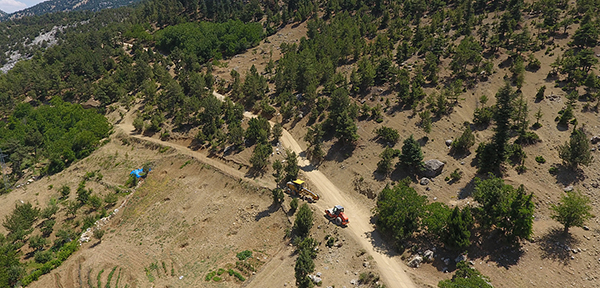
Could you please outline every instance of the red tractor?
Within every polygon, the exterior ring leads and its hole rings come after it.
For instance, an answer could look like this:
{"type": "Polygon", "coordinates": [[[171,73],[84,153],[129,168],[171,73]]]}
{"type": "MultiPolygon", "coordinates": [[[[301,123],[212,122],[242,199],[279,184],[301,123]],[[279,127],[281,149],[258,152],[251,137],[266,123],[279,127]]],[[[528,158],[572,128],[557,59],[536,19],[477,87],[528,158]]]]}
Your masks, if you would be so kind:
{"type": "Polygon", "coordinates": [[[331,220],[334,221],[335,224],[339,226],[347,226],[349,222],[349,221],[348,217],[344,214],[344,209],[341,205],[337,205],[330,209],[325,210],[326,217],[331,220]]]}

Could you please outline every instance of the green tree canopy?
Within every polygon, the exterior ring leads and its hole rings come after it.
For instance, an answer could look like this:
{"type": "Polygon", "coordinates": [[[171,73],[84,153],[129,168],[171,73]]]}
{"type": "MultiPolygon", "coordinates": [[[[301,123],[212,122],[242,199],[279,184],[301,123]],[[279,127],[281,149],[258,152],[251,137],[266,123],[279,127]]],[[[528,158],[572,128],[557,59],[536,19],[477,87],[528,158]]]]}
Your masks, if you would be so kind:
{"type": "Polygon", "coordinates": [[[457,270],[453,276],[451,280],[443,280],[438,283],[438,287],[443,288],[494,288],[490,283],[489,278],[483,275],[476,269],[471,267],[464,261],[460,261],[462,262],[457,263],[457,270]]]}
{"type": "Polygon", "coordinates": [[[470,208],[467,206],[461,210],[459,207],[455,207],[452,211],[451,215],[448,217],[447,224],[443,233],[443,240],[446,246],[453,249],[463,250],[467,248],[471,244],[470,239],[471,234],[470,230],[472,229],[473,224],[473,220],[472,216],[470,212],[470,208]]]}
{"type": "Polygon", "coordinates": [[[30,234],[33,230],[33,224],[38,218],[40,211],[40,209],[36,207],[34,208],[31,203],[27,202],[28,203],[17,203],[14,209],[11,214],[5,216],[5,221],[4,219],[3,225],[9,232],[8,236],[12,241],[19,240],[23,240],[26,235],[30,234]]]}
{"type": "Polygon", "coordinates": [[[570,168],[575,170],[579,165],[583,165],[588,166],[592,162],[593,158],[590,151],[590,146],[589,141],[586,136],[582,128],[578,129],[574,129],[570,137],[569,141],[562,145],[559,145],[558,150],[559,157],[562,159],[564,164],[570,168]]]}
{"type": "Polygon", "coordinates": [[[482,205],[477,210],[477,217],[481,225],[486,229],[494,227],[500,229],[507,237],[510,243],[514,243],[519,239],[529,239],[532,233],[534,206],[532,200],[533,194],[527,195],[523,186],[521,186],[515,191],[514,187],[504,183],[503,179],[495,177],[490,173],[490,178],[485,180],[475,178],[475,190],[473,196],[476,201],[482,205]]]}
{"type": "Polygon", "coordinates": [[[399,156],[400,160],[397,165],[402,165],[410,170],[414,172],[419,173],[423,170],[424,165],[423,158],[423,154],[419,143],[414,139],[413,135],[409,135],[411,136],[403,141],[402,152],[399,156]]]}
{"type": "Polygon", "coordinates": [[[302,238],[306,237],[309,233],[313,225],[313,213],[309,206],[305,202],[299,209],[294,222],[293,229],[296,232],[298,236],[302,238]]]}
{"type": "Polygon", "coordinates": [[[564,232],[567,233],[570,227],[582,227],[588,219],[594,217],[591,213],[592,207],[591,207],[589,198],[577,191],[578,192],[569,192],[561,198],[559,205],[552,205],[551,208],[553,211],[552,219],[557,221],[564,225],[564,232]]]}
{"type": "Polygon", "coordinates": [[[387,185],[378,196],[375,212],[377,219],[376,225],[378,229],[385,233],[392,235],[397,242],[397,244],[409,237],[421,227],[421,223],[420,219],[424,213],[427,202],[426,197],[418,194],[415,189],[408,186],[409,181],[405,180],[392,187],[387,185]]]}

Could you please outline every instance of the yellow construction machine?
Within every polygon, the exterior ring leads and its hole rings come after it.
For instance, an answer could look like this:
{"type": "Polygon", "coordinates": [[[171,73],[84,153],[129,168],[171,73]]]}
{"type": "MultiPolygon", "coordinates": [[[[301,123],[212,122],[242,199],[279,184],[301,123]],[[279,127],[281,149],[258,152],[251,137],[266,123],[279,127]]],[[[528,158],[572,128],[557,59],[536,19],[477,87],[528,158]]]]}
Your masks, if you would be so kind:
{"type": "Polygon", "coordinates": [[[316,193],[309,190],[302,185],[306,182],[301,180],[297,179],[296,180],[289,182],[286,183],[286,191],[291,195],[300,197],[305,199],[310,202],[314,202],[318,200],[319,200],[320,196],[316,193]]]}

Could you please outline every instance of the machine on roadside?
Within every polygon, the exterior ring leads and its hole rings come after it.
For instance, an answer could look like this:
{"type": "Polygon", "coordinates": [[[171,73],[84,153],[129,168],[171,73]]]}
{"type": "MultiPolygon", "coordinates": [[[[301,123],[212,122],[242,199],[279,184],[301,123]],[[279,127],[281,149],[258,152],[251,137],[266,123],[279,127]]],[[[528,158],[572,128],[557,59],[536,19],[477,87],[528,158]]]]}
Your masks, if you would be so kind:
{"type": "Polygon", "coordinates": [[[304,187],[304,181],[297,179],[296,180],[289,182],[286,183],[286,191],[291,195],[297,196],[305,199],[310,202],[314,202],[318,200],[319,200],[320,196],[316,193],[311,191],[304,187]]]}
{"type": "Polygon", "coordinates": [[[336,225],[341,226],[347,226],[349,222],[349,220],[347,216],[346,216],[344,212],[344,208],[340,205],[336,205],[331,209],[329,209],[325,210],[326,217],[334,222],[336,225]]]}

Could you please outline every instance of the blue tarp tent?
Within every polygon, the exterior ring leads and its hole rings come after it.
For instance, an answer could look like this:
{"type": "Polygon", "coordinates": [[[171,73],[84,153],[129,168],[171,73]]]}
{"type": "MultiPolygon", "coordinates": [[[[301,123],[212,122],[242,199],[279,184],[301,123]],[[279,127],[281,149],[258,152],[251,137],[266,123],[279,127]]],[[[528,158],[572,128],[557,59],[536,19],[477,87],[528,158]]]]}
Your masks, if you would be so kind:
{"type": "MultiPolygon", "coordinates": [[[[133,174],[137,177],[135,178],[139,178],[143,176],[144,176],[143,168],[138,168],[140,169],[136,169],[130,172],[132,173],[129,174],[133,174]]],[[[151,169],[147,170],[150,171],[151,171],[151,169]]]]}

